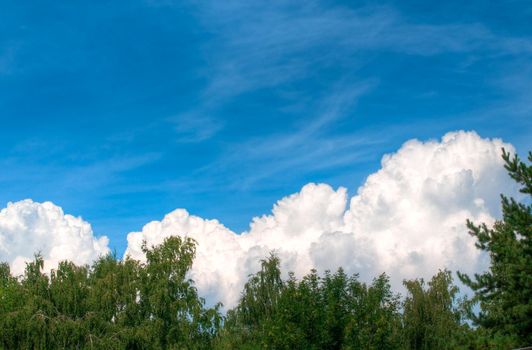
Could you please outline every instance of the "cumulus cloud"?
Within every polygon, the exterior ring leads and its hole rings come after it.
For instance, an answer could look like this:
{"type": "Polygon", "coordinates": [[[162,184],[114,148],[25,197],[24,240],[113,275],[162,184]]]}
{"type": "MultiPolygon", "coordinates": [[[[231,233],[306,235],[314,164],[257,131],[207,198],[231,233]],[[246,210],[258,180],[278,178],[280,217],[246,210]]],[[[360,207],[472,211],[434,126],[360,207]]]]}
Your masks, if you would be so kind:
{"type": "Polygon", "coordinates": [[[40,252],[44,259],[44,267],[45,271],[55,268],[61,260],[69,260],[80,265],[90,263],[100,255],[109,254],[108,241],[106,236],[95,238],[90,224],[80,218],[65,214],[61,208],[50,202],[38,203],[28,199],[13,203],[8,203],[7,207],[0,211],[0,261],[5,261],[9,263],[14,274],[23,274],[25,267],[25,263],[32,260],[34,253],[40,252]]]}
{"type": "Polygon", "coordinates": [[[290,270],[301,276],[314,267],[321,271],[328,269],[333,270],[341,266],[349,273],[359,273],[365,281],[382,272],[390,274],[395,288],[400,289],[402,278],[429,277],[441,268],[471,272],[482,270],[487,266],[487,258],[479,253],[465,226],[465,219],[492,223],[499,214],[499,191],[510,192],[515,190],[502,165],[500,154],[501,146],[514,153],[514,148],[498,139],[482,139],[475,132],[449,132],[439,141],[408,140],[396,153],[383,156],[381,170],[369,176],[353,197],[349,199],[345,188],[334,189],[325,184],[307,184],[299,192],[279,200],[274,206],[271,214],[253,218],[248,231],[238,234],[225,227],[216,220],[207,220],[191,215],[185,209],[178,209],[166,215],[162,220],[149,223],[139,232],[128,233],[126,256],[142,260],[141,242],[145,240],[148,245],[158,245],[169,235],[180,235],[192,237],[198,242],[197,255],[191,273],[201,294],[205,295],[210,302],[221,300],[228,307],[235,305],[248,275],[257,270],[259,260],[273,250],[281,257],[284,270],[290,270]]]}
{"type": "Polygon", "coordinates": [[[352,199],[344,218],[345,225],[343,229],[372,243],[368,249],[375,249],[373,268],[390,273],[397,284],[404,278],[420,276],[429,277],[439,268],[446,267],[454,270],[459,269],[470,272],[482,270],[487,262],[474,246],[474,240],[466,233],[465,218],[490,223],[499,215],[499,191],[512,192],[513,186],[502,165],[500,150],[503,146],[514,153],[513,147],[497,139],[491,140],[482,139],[475,133],[458,132],[446,134],[440,142],[432,141],[425,143],[415,140],[405,143],[397,153],[385,156],[382,161],[382,168],[376,173],[369,176],[366,182],[352,199]]]}

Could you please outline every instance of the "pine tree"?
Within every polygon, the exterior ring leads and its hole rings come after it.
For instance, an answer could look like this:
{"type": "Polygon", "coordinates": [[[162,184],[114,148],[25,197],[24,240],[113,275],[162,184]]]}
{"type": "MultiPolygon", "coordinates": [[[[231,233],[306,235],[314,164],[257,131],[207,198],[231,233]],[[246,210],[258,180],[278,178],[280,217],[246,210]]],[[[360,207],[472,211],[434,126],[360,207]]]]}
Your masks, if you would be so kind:
{"type": "MultiPolygon", "coordinates": [[[[476,225],[468,220],[467,225],[471,235],[477,239],[476,246],[489,254],[491,261],[489,270],[481,274],[475,274],[474,278],[458,272],[459,279],[476,293],[473,302],[479,302],[481,310],[478,315],[472,315],[475,322],[493,335],[511,337],[517,346],[523,346],[532,345],[532,200],[532,166],[521,161],[517,155],[512,156],[503,149],[503,158],[505,162],[505,167],[511,177],[520,185],[520,191],[526,197],[522,203],[501,194],[502,210],[502,219],[496,222],[491,228],[484,224],[476,225]]],[[[528,159],[532,163],[532,152],[529,152],[528,159]]]]}

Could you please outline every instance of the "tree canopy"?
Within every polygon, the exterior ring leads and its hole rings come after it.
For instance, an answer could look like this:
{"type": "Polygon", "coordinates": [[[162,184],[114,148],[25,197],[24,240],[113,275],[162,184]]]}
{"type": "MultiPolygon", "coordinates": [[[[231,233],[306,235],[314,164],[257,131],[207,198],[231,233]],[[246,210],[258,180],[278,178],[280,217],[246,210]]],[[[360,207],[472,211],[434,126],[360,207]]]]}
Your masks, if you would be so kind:
{"type": "Polygon", "coordinates": [[[7,263],[0,266],[0,348],[15,349],[154,349],[188,348],[195,349],[210,348],[222,319],[218,306],[206,309],[204,300],[199,297],[192,281],[186,278],[195,254],[195,243],[188,238],[170,237],[160,246],[149,249],[145,247],[147,262],[143,264],[129,259],[120,262],[112,255],[100,258],[91,266],[76,266],[69,262],[63,262],[48,276],[42,272],[43,259],[37,255],[34,261],[28,264],[22,278],[11,277],[7,263]]]}

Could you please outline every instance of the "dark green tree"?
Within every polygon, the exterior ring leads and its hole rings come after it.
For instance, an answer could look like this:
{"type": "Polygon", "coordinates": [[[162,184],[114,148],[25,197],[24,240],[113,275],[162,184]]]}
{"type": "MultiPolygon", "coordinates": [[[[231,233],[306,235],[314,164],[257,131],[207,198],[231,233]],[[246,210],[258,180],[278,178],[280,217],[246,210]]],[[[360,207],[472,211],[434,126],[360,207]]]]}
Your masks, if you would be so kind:
{"type": "MultiPolygon", "coordinates": [[[[490,269],[482,274],[475,274],[473,278],[465,274],[458,272],[459,279],[476,293],[473,302],[479,302],[481,311],[477,314],[470,314],[475,323],[491,333],[495,337],[506,337],[512,339],[515,346],[525,346],[532,345],[532,208],[531,204],[532,194],[532,166],[521,161],[517,155],[512,156],[503,149],[503,156],[508,173],[519,185],[524,198],[522,202],[501,195],[502,211],[502,219],[497,221],[491,228],[484,224],[477,225],[468,220],[467,225],[471,235],[476,238],[476,247],[490,255],[490,269]]],[[[532,163],[532,152],[529,152],[528,159],[532,163]]]]}

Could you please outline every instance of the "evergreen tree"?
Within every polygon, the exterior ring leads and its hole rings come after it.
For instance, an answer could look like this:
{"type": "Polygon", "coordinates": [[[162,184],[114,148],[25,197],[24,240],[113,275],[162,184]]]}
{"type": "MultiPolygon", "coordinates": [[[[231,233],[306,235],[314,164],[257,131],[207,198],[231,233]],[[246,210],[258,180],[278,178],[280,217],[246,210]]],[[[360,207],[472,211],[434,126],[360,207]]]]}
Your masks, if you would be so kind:
{"type": "MultiPolygon", "coordinates": [[[[478,315],[471,315],[475,322],[496,337],[507,337],[513,339],[516,346],[525,346],[532,345],[532,207],[531,203],[532,195],[532,166],[521,161],[517,155],[512,156],[503,149],[503,158],[505,162],[505,167],[511,177],[520,185],[520,191],[525,197],[523,202],[501,195],[502,209],[502,219],[496,222],[491,228],[484,224],[476,225],[468,220],[467,225],[471,235],[476,238],[476,246],[489,254],[491,263],[489,270],[481,274],[475,274],[474,278],[458,272],[459,279],[476,293],[473,302],[479,302],[481,310],[478,315]]],[[[532,163],[532,152],[529,152],[528,159],[532,163]]]]}

